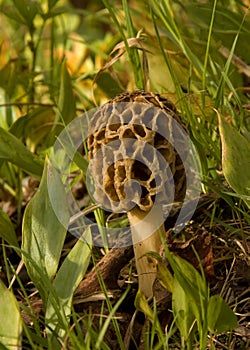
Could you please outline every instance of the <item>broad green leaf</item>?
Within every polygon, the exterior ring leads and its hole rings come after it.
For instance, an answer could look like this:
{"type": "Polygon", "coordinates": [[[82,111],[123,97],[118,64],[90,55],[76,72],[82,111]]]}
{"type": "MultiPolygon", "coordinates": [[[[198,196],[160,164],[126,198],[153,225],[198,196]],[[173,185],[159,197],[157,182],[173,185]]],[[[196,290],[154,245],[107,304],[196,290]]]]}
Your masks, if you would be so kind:
{"type": "Polygon", "coordinates": [[[213,295],[209,300],[208,306],[207,317],[208,327],[211,332],[216,333],[221,333],[226,332],[230,330],[232,330],[237,327],[237,320],[236,316],[221,296],[217,295],[213,295]]]}
{"type": "Polygon", "coordinates": [[[8,290],[1,280],[0,281],[0,340],[0,345],[4,346],[4,348],[10,350],[21,349],[22,333],[22,322],[19,308],[16,300],[12,292],[8,290]]]}
{"type": "MultiPolygon", "coordinates": [[[[43,148],[48,147],[46,140],[54,124],[55,118],[55,113],[51,107],[40,107],[36,108],[28,114],[18,118],[11,126],[9,130],[15,136],[20,139],[24,139],[27,146],[31,151],[35,150],[37,146],[42,144],[43,148]]],[[[54,143],[55,141],[50,140],[54,143]]]]}
{"type": "MultiPolygon", "coordinates": [[[[17,74],[20,74],[18,70],[18,66],[17,62],[9,61],[0,71],[0,85],[4,90],[9,98],[10,99],[12,98],[15,91],[17,87],[17,74]]],[[[3,117],[0,123],[0,126],[8,128],[8,127],[11,123],[4,118],[3,117]]],[[[9,109],[9,113],[12,114],[12,111],[11,113],[9,109]]]]}
{"type": "Polygon", "coordinates": [[[84,276],[86,271],[89,264],[90,257],[91,253],[91,248],[90,244],[91,240],[91,233],[90,228],[87,228],[86,231],[71,250],[65,259],[57,274],[53,283],[53,285],[57,292],[57,295],[63,300],[68,300],[72,297],[75,290],[78,285],[84,276]]]}
{"type": "Polygon", "coordinates": [[[13,0],[14,6],[17,11],[25,24],[27,25],[30,31],[34,31],[33,25],[33,21],[35,17],[38,13],[42,13],[41,5],[38,1],[30,0],[13,0]]]}
{"type": "Polygon", "coordinates": [[[15,7],[16,6],[10,6],[6,7],[2,6],[1,9],[2,13],[6,15],[9,18],[19,23],[20,24],[26,24],[24,19],[23,18],[20,14],[15,7]]]}
{"type": "Polygon", "coordinates": [[[23,257],[27,270],[33,282],[42,294],[41,282],[39,273],[32,263],[32,259],[41,267],[51,280],[55,276],[66,234],[69,218],[69,214],[67,206],[67,199],[64,187],[58,174],[46,161],[45,167],[40,185],[38,191],[29,203],[26,208],[23,219],[22,248],[25,253],[23,257]],[[54,207],[60,208],[60,218],[55,214],[54,207]],[[48,181],[50,181],[50,194],[48,190],[48,181]],[[53,206],[50,199],[53,198],[53,206]]]}
{"type": "Polygon", "coordinates": [[[59,0],[48,0],[48,5],[50,11],[54,6],[55,6],[58,1],[59,0]]]}
{"type": "Polygon", "coordinates": [[[7,131],[0,127],[0,160],[8,161],[14,164],[24,170],[24,171],[37,177],[41,176],[43,168],[43,163],[32,153],[26,149],[22,142],[13,135],[7,131]]]}
{"type": "Polygon", "coordinates": [[[53,163],[54,164],[61,169],[63,169],[67,171],[68,163],[69,159],[73,160],[76,165],[85,172],[87,172],[86,171],[88,167],[88,162],[76,148],[73,141],[71,140],[70,135],[67,134],[67,128],[65,128],[63,132],[60,134],[58,138],[58,142],[62,145],[61,148],[54,150],[55,152],[50,155],[51,158],[53,163]]]}
{"type": "Polygon", "coordinates": [[[47,143],[52,144],[56,141],[56,137],[63,132],[62,128],[69,124],[76,116],[76,110],[75,99],[72,84],[71,77],[67,69],[67,66],[65,60],[61,63],[60,82],[60,86],[58,106],[57,113],[53,128],[51,129],[47,139],[47,143]]]}
{"type": "Polygon", "coordinates": [[[65,330],[63,330],[63,322],[67,321],[67,317],[69,317],[71,310],[73,294],[86,272],[90,260],[91,248],[88,242],[91,242],[91,233],[89,229],[87,229],[81,240],[80,238],[65,259],[56,276],[53,284],[56,294],[56,300],[54,293],[50,293],[48,300],[45,318],[46,318],[47,330],[47,334],[53,344],[53,349],[57,347],[60,349],[61,347],[56,339],[56,334],[58,330],[61,337],[65,337],[65,330]]]}
{"type": "Polygon", "coordinates": [[[186,293],[176,278],[175,277],[173,283],[172,306],[175,321],[178,328],[180,332],[182,337],[187,341],[187,339],[191,337],[190,336],[195,319],[195,316],[190,306],[190,302],[188,297],[186,293]]]}
{"type": "Polygon", "coordinates": [[[75,98],[74,96],[72,84],[71,77],[67,69],[66,63],[65,60],[62,64],[61,71],[61,80],[59,97],[58,106],[60,112],[60,116],[61,116],[64,123],[66,125],[74,119],[76,115],[75,112],[75,98]]]}
{"type": "Polygon", "coordinates": [[[235,128],[225,121],[225,119],[218,112],[219,124],[219,128],[222,145],[222,169],[225,177],[228,183],[234,190],[238,195],[242,196],[243,199],[250,209],[250,142],[235,129],[235,128]]]}
{"type": "Polygon", "coordinates": [[[166,256],[174,272],[174,278],[176,278],[183,289],[188,299],[189,299],[190,307],[196,318],[199,326],[201,326],[206,317],[206,313],[208,298],[208,288],[206,282],[195,268],[187,261],[178,256],[171,253],[166,248],[166,256]]]}
{"type": "Polygon", "coordinates": [[[206,281],[201,277],[200,273],[196,270],[194,266],[184,259],[174,254],[171,254],[172,260],[170,264],[174,272],[175,278],[177,278],[179,282],[185,291],[190,294],[196,296],[198,302],[200,298],[204,300],[207,296],[207,288],[206,281]],[[198,293],[201,296],[197,296],[198,293]]]}
{"type": "Polygon", "coordinates": [[[1,210],[0,211],[0,237],[4,239],[8,244],[17,247],[19,247],[18,242],[14,228],[12,223],[7,214],[1,210]]]}

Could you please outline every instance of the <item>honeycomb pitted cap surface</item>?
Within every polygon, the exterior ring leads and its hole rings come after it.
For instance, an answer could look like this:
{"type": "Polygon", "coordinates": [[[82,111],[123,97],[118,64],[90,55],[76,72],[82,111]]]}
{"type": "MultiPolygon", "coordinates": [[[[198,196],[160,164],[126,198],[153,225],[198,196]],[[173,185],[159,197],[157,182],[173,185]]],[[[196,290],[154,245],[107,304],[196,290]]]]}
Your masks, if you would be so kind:
{"type": "Polygon", "coordinates": [[[88,133],[89,170],[94,182],[93,196],[96,202],[100,203],[105,209],[115,212],[127,212],[136,206],[143,211],[149,211],[156,202],[162,204],[170,204],[174,201],[181,201],[185,198],[186,184],[186,178],[183,160],[187,157],[188,149],[185,139],[185,128],[175,107],[170,101],[161,95],[139,90],[131,93],[125,93],[117,96],[96,110],[90,121],[88,133]]]}

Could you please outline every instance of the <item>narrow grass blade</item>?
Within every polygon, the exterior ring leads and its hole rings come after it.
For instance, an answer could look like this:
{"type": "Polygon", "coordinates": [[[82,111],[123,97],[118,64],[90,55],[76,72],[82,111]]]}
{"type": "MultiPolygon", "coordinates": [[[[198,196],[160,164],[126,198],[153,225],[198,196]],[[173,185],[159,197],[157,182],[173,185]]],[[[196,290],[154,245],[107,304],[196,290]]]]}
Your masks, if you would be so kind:
{"type": "MultiPolygon", "coordinates": [[[[225,83],[227,83],[230,89],[230,86],[228,83],[229,79],[229,69],[231,65],[233,57],[239,37],[243,27],[245,21],[246,15],[247,14],[245,14],[239,26],[238,30],[236,34],[229,52],[227,61],[226,62],[220,79],[216,93],[215,100],[215,108],[219,108],[220,105],[223,109],[224,100],[225,102],[227,101],[224,97],[224,89],[225,83]]],[[[235,92],[233,90],[234,96],[236,95],[235,92]]],[[[236,96],[236,101],[237,99],[237,97],[236,96]]]]}
{"type": "MultiPolygon", "coordinates": [[[[110,311],[108,316],[104,323],[104,324],[100,332],[96,342],[96,349],[101,349],[102,347],[103,339],[105,334],[106,334],[108,327],[113,320],[114,322],[115,316],[115,314],[120,306],[127,296],[130,290],[130,287],[128,287],[124,293],[114,306],[112,308],[110,311]]],[[[119,332],[120,333],[120,329],[118,327],[115,331],[117,337],[119,336],[120,339],[118,339],[119,343],[120,349],[123,350],[125,349],[123,343],[122,344],[121,334],[120,334],[116,333],[119,332]]],[[[113,325],[115,326],[114,323],[113,321],[113,325]]]]}
{"type": "Polygon", "coordinates": [[[129,38],[133,38],[136,36],[134,30],[129,8],[127,1],[123,0],[123,7],[125,14],[126,26],[127,32],[126,36],[123,26],[120,22],[112,4],[107,0],[103,0],[104,5],[108,10],[112,19],[118,30],[124,42],[129,59],[133,72],[136,85],[138,89],[145,89],[145,84],[143,71],[138,51],[138,49],[134,47],[130,47],[127,36],[132,36],[129,38]]]}
{"type": "Polygon", "coordinates": [[[203,65],[198,57],[192,50],[188,45],[183,38],[182,34],[180,33],[178,25],[175,20],[173,11],[170,5],[170,1],[162,1],[157,2],[151,2],[151,7],[154,14],[162,23],[163,27],[168,31],[172,41],[179,47],[193,66],[200,77],[202,77],[203,71],[203,65]]]}
{"type": "MultiPolygon", "coordinates": [[[[138,88],[143,89],[145,88],[145,84],[143,71],[138,49],[129,46],[127,40],[125,40],[126,48],[134,74],[135,78],[135,81],[138,88]]],[[[132,20],[130,13],[130,9],[127,0],[123,0],[122,2],[125,15],[127,31],[129,39],[130,38],[134,38],[136,35],[136,33],[133,25],[132,20]]]]}
{"type": "Polygon", "coordinates": [[[205,93],[207,85],[207,76],[208,74],[207,69],[209,57],[209,53],[212,35],[212,31],[215,17],[216,10],[217,0],[214,0],[214,3],[211,18],[209,27],[209,31],[208,36],[206,50],[204,64],[202,79],[202,88],[204,92],[202,95],[203,101],[203,109],[205,106],[205,93]]]}

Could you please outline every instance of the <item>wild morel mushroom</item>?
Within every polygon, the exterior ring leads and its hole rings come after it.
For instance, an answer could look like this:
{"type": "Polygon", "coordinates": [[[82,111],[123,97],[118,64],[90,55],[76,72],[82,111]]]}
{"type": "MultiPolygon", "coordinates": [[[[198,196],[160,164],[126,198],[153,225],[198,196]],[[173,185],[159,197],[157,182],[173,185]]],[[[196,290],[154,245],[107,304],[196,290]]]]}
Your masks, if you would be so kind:
{"type": "Polygon", "coordinates": [[[96,110],[90,121],[88,140],[89,158],[90,162],[89,167],[95,185],[94,196],[95,200],[103,205],[105,209],[115,212],[127,212],[131,228],[135,259],[138,276],[139,289],[148,297],[152,296],[157,267],[155,261],[149,259],[145,254],[150,251],[159,252],[161,243],[160,232],[163,228],[164,221],[162,204],[171,204],[175,201],[183,201],[186,190],[186,178],[183,160],[188,151],[185,144],[182,140],[183,125],[175,107],[171,102],[161,95],[139,90],[131,93],[120,94],[96,110]],[[183,143],[182,156],[179,155],[176,149],[176,143],[183,143]]]}

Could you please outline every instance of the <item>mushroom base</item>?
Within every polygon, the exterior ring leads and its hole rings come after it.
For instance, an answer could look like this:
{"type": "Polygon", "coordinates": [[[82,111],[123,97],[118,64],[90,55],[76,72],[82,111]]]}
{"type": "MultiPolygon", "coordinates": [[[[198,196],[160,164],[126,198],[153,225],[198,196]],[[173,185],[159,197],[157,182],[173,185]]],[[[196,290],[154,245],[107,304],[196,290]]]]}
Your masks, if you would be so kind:
{"type": "Polygon", "coordinates": [[[159,253],[161,244],[161,232],[164,232],[164,221],[161,207],[154,206],[150,212],[144,212],[135,207],[132,211],[128,212],[128,218],[130,222],[131,228],[134,251],[136,267],[138,275],[139,290],[148,298],[153,296],[153,285],[155,281],[157,273],[157,264],[156,260],[148,256],[145,256],[146,253],[151,252],[159,253]]]}

